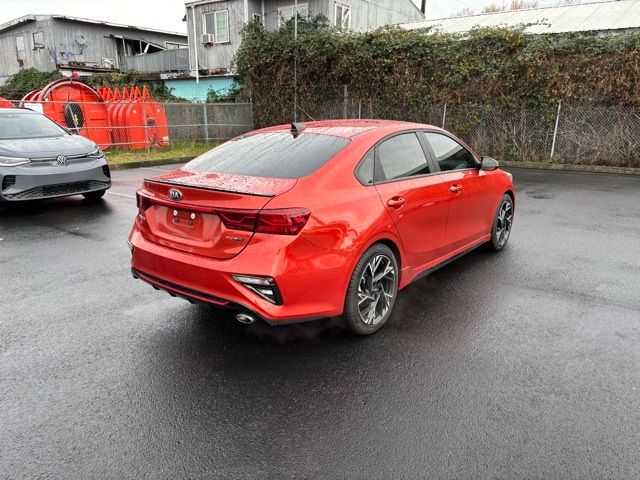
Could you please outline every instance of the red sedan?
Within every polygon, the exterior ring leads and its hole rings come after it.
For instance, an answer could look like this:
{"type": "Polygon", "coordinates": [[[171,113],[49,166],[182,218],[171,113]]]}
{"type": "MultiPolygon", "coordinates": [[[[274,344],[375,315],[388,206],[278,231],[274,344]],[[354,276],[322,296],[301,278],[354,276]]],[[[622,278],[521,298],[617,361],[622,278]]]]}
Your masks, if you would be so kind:
{"type": "Polygon", "coordinates": [[[146,180],[136,196],[139,210],[130,238],[133,276],[187,300],[236,309],[241,323],[252,323],[258,320],[277,325],[342,315],[349,330],[366,336],[380,329],[390,317],[400,288],[482,244],[496,251],[502,250],[508,242],[514,216],[515,192],[511,175],[498,169],[496,160],[481,157],[451,133],[432,126],[389,121],[345,120],[281,126],[255,131],[223,144],[172,172],[146,180]]]}

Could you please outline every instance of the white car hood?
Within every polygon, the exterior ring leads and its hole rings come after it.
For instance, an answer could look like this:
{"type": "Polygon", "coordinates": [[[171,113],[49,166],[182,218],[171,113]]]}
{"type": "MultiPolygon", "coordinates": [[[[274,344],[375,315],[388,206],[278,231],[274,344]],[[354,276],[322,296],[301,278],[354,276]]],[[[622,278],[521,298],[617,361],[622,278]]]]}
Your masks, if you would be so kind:
{"type": "Polygon", "coordinates": [[[59,155],[80,155],[89,153],[96,148],[94,142],[78,135],[67,135],[60,137],[55,137],[24,139],[0,140],[0,155],[31,158],[46,157],[55,157],[59,155]]]}

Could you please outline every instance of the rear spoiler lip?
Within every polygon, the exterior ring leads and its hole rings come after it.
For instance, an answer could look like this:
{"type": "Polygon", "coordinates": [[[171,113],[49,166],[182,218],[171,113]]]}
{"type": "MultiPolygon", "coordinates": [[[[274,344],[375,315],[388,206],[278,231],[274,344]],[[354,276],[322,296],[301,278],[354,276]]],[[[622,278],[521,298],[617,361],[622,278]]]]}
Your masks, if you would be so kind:
{"type": "Polygon", "coordinates": [[[206,190],[217,191],[232,193],[249,195],[270,198],[274,198],[277,194],[265,194],[247,191],[237,190],[231,189],[227,189],[220,187],[213,187],[204,185],[194,184],[183,182],[152,179],[144,179],[145,182],[160,184],[171,185],[175,185],[206,190]]]}

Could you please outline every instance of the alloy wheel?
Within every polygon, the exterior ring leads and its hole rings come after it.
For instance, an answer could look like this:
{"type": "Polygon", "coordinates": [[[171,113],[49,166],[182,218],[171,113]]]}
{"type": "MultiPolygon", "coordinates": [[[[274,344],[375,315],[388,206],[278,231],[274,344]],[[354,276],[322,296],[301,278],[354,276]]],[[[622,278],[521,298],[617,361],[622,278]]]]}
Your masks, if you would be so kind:
{"type": "Polygon", "coordinates": [[[358,310],[362,321],[368,325],[376,325],[384,319],[391,308],[396,290],[397,277],[394,264],[388,256],[380,254],[374,256],[367,264],[363,271],[359,282],[358,295],[358,310]]]}
{"type": "Polygon", "coordinates": [[[501,205],[498,214],[496,232],[496,237],[498,244],[502,247],[507,243],[511,230],[513,222],[513,205],[511,201],[505,199],[501,205]]]}

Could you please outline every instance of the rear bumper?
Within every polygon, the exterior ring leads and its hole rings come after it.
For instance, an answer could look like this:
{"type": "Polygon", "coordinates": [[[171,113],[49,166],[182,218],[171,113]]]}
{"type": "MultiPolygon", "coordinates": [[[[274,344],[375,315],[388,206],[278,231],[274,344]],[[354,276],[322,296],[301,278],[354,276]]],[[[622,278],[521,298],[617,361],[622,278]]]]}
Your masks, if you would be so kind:
{"type": "Polygon", "coordinates": [[[351,257],[349,253],[334,252],[319,248],[298,237],[263,236],[271,238],[254,238],[249,246],[238,256],[227,260],[212,259],[165,247],[145,240],[135,225],[129,240],[133,246],[132,263],[132,272],[134,276],[159,289],[192,302],[205,303],[252,313],[257,317],[272,325],[279,325],[309,321],[342,315],[347,283],[350,276],[351,257]],[[272,304],[233,279],[232,274],[269,276],[275,280],[283,299],[283,305],[272,304]],[[278,242],[284,243],[278,248],[278,242]]]}
{"type": "Polygon", "coordinates": [[[193,304],[198,304],[211,305],[222,308],[235,310],[241,312],[249,313],[255,318],[259,319],[272,326],[279,326],[291,324],[302,323],[321,319],[323,317],[307,317],[295,319],[279,320],[274,320],[263,317],[255,311],[251,309],[251,307],[213,296],[204,292],[195,291],[159,278],[151,276],[132,268],[132,275],[135,279],[139,279],[151,285],[157,290],[161,290],[167,292],[170,296],[181,298],[188,301],[193,304]]]}
{"type": "Polygon", "coordinates": [[[43,166],[35,166],[31,165],[15,167],[6,167],[0,168],[0,202],[8,202],[54,198],[75,195],[108,189],[111,185],[110,172],[105,158],[101,158],[79,164],[64,167],[51,165],[43,166]]]}

